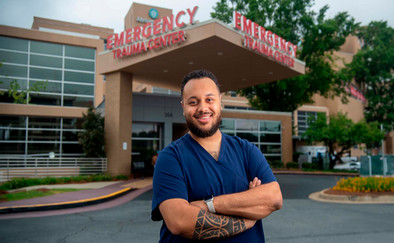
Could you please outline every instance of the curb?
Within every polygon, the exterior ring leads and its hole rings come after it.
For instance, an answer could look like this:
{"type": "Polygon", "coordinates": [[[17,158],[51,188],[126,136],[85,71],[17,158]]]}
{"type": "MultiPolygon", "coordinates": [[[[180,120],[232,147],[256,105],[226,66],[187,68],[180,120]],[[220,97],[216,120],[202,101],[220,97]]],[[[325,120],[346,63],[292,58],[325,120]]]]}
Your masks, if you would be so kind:
{"type": "Polygon", "coordinates": [[[315,175],[334,176],[351,176],[355,177],[356,176],[360,176],[360,174],[358,173],[339,172],[332,172],[314,171],[303,171],[293,170],[295,171],[289,170],[272,170],[274,174],[281,174],[300,175],[315,175]]]}
{"type": "Polygon", "coordinates": [[[80,200],[65,202],[47,204],[27,205],[18,206],[4,207],[0,207],[0,214],[22,212],[43,211],[59,209],[72,208],[86,206],[100,203],[108,201],[117,198],[137,189],[126,188],[107,195],[88,199],[80,200]]]}
{"type": "Polygon", "coordinates": [[[308,198],[315,201],[330,203],[352,204],[394,204],[394,196],[389,196],[385,195],[379,196],[360,196],[342,195],[338,195],[328,194],[324,192],[329,189],[324,189],[324,190],[310,194],[308,198]]]}

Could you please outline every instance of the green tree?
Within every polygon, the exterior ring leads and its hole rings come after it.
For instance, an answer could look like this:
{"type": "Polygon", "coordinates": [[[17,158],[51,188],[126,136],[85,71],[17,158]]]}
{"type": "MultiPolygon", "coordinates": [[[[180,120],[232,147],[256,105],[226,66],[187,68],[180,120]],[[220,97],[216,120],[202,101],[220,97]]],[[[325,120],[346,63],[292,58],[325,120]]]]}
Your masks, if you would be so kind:
{"type": "Polygon", "coordinates": [[[330,116],[329,122],[327,122],[327,118],[324,113],[319,113],[316,119],[310,119],[310,125],[303,135],[304,139],[311,143],[316,143],[321,142],[327,147],[330,160],[330,169],[332,169],[337,161],[341,161],[341,157],[347,152],[349,152],[353,146],[360,144],[365,144],[367,148],[372,148],[380,145],[379,143],[383,137],[383,135],[379,129],[377,122],[367,123],[363,120],[355,123],[344,114],[340,113],[336,115],[330,116]]]}
{"type": "Polygon", "coordinates": [[[47,81],[39,81],[32,84],[27,90],[21,89],[21,88],[17,80],[13,80],[12,82],[11,80],[10,86],[8,90],[8,96],[13,98],[13,103],[20,104],[25,104],[30,103],[31,97],[27,95],[33,91],[33,92],[44,91],[46,90],[47,81]]]}
{"type": "Polygon", "coordinates": [[[311,10],[314,0],[219,0],[214,8],[215,12],[210,15],[227,23],[232,21],[232,12],[236,10],[251,20],[291,42],[298,45],[297,58],[306,63],[306,74],[292,78],[255,86],[238,91],[241,95],[246,96],[253,107],[263,110],[288,111],[293,111],[303,104],[313,103],[312,96],[317,93],[326,97],[333,97],[346,93],[345,88],[346,84],[343,80],[343,72],[334,70],[338,69],[334,63],[335,59],[332,54],[339,49],[344,42],[346,37],[354,33],[358,24],[345,12],[338,13],[335,17],[328,20],[325,16],[329,6],[325,6],[317,13],[311,10]]]}
{"type": "Polygon", "coordinates": [[[386,131],[394,130],[394,78],[393,74],[394,70],[394,29],[388,26],[386,22],[381,21],[379,22],[372,22],[367,26],[360,29],[358,35],[362,42],[362,48],[354,57],[352,62],[349,66],[351,71],[348,79],[354,79],[362,88],[368,101],[365,111],[365,116],[368,121],[378,121],[384,124],[386,131]]]}
{"type": "Polygon", "coordinates": [[[98,113],[96,113],[94,108],[90,107],[85,115],[83,114],[84,121],[82,125],[83,131],[78,134],[79,142],[82,146],[84,152],[87,157],[105,157],[105,152],[104,147],[105,143],[104,132],[104,118],[98,113]]]}
{"type": "MultiPolygon", "coordinates": [[[[30,87],[25,90],[21,88],[21,87],[17,80],[13,80],[13,82],[12,80],[8,89],[8,96],[13,98],[13,103],[20,104],[26,104],[30,102],[31,98],[31,97],[27,95],[31,92],[45,91],[48,82],[46,81],[37,81],[33,83],[33,81],[30,85],[30,87]]],[[[1,91],[0,90],[0,95],[5,95],[5,92],[1,91]]],[[[0,81],[0,85],[4,82],[0,81]]],[[[2,65],[2,63],[0,63],[0,68],[2,65]]]]}

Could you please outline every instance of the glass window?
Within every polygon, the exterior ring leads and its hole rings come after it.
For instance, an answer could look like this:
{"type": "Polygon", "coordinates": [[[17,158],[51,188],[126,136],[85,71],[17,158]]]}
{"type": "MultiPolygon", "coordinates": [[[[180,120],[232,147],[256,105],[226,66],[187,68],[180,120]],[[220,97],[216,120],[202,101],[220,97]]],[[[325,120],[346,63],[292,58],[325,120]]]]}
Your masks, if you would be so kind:
{"type": "Polygon", "coordinates": [[[31,141],[59,141],[60,139],[60,131],[56,131],[40,130],[29,130],[28,133],[28,140],[31,141]]]}
{"type": "Polygon", "coordinates": [[[62,118],[46,117],[29,117],[29,128],[45,128],[60,129],[60,119],[62,118]]]}
{"type": "Polygon", "coordinates": [[[22,116],[0,116],[0,126],[3,127],[26,127],[26,117],[22,116]]]}
{"type": "Polygon", "coordinates": [[[258,125],[258,121],[254,120],[237,120],[236,123],[236,129],[240,131],[258,131],[259,129],[258,125]]]}
{"type": "Polygon", "coordinates": [[[6,142],[8,143],[0,143],[0,154],[25,154],[25,143],[10,143],[6,142]]]}
{"type": "Polygon", "coordinates": [[[28,94],[30,95],[31,99],[29,103],[31,104],[50,105],[60,106],[61,104],[61,96],[59,95],[41,94],[33,93],[28,94]]]}
{"type": "Polygon", "coordinates": [[[58,68],[62,68],[62,58],[46,56],[37,55],[31,54],[30,57],[30,65],[38,66],[51,67],[58,68]]]}
{"type": "Polygon", "coordinates": [[[86,71],[90,71],[94,72],[95,68],[95,62],[91,61],[86,61],[69,59],[65,59],[65,69],[72,69],[86,71]]]}
{"type": "Polygon", "coordinates": [[[26,79],[22,79],[4,78],[0,77],[0,89],[4,89],[8,90],[10,87],[12,82],[16,81],[18,84],[20,88],[20,90],[26,90],[27,88],[27,83],[26,79]]]}
{"type": "Polygon", "coordinates": [[[93,96],[92,98],[84,97],[65,96],[64,96],[64,106],[71,106],[84,107],[88,107],[93,105],[93,96]]]}
{"type": "Polygon", "coordinates": [[[7,64],[2,64],[2,65],[0,68],[0,75],[15,77],[27,77],[27,67],[22,66],[18,66],[7,64]]]}
{"type": "Polygon", "coordinates": [[[60,144],[58,143],[28,143],[28,154],[40,154],[52,152],[58,153],[59,151],[60,144]]]}
{"type": "Polygon", "coordinates": [[[82,58],[95,60],[95,49],[82,47],[72,46],[65,45],[65,56],[69,57],[82,58]]]}
{"type": "Polygon", "coordinates": [[[70,143],[72,144],[67,143],[63,143],[62,146],[62,153],[65,154],[83,154],[82,146],[78,144],[70,143]]]}
{"type": "Polygon", "coordinates": [[[280,154],[281,152],[281,145],[261,145],[260,150],[261,148],[262,153],[263,153],[280,154]]]}
{"type": "Polygon", "coordinates": [[[6,62],[8,63],[27,64],[28,62],[28,55],[23,53],[12,52],[8,51],[4,51],[0,50],[0,62],[2,63],[6,62]]]}
{"type": "Polygon", "coordinates": [[[13,50],[24,51],[28,52],[28,40],[15,38],[0,36],[0,48],[13,50]]]}
{"type": "Polygon", "coordinates": [[[63,118],[63,129],[82,129],[82,124],[84,121],[84,119],[76,118],[63,118]]]}
{"type": "Polygon", "coordinates": [[[258,133],[251,133],[237,132],[237,134],[236,135],[241,138],[244,139],[248,140],[250,142],[258,142],[258,133]]]}
{"type": "MultiPolygon", "coordinates": [[[[45,82],[45,88],[40,89],[38,92],[44,92],[57,93],[61,93],[62,89],[62,87],[61,83],[51,82],[47,81],[49,82],[45,82]]],[[[31,86],[32,85],[42,82],[43,81],[30,81],[31,86]]]]}
{"type": "Polygon", "coordinates": [[[261,121],[260,124],[260,131],[270,131],[274,132],[275,131],[280,132],[281,130],[281,122],[279,121],[261,121]]]}
{"type": "Polygon", "coordinates": [[[222,119],[220,127],[221,130],[234,130],[235,128],[235,120],[231,119],[222,119]]]}
{"type": "Polygon", "coordinates": [[[132,137],[135,138],[139,137],[148,138],[159,138],[160,136],[160,126],[157,124],[149,124],[137,123],[133,123],[132,126],[132,137]]]}
{"type": "MultiPolygon", "coordinates": [[[[15,130],[8,128],[0,128],[0,140],[15,140],[24,141],[25,139],[26,134],[25,130],[15,130]]],[[[0,145],[2,145],[1,143],[0,145]]]]}
{"type": "Polygon", "coordinates": [[[75,82],[90,83],[94,83],[94,74],[77,72],[65,71],[64,74],[65,75],[64,80],[67,81],[75,82]]]}
{"type": "Polygon", "coordinates": [[[30,78],[34,78],[44,80],[62,80],[62,71],[60,70],[56,70],[41,68],[35,68],[31,67],[30,70],[30,78]]]}
{"type": "Polygon", "coordinates": [[[31,41],[30,48],[30,52],[38,53],[43,54],[47,54],[54,55],[63,56],[63,45],[45,42],[35,41],[31,41]]]}
{"type": "Polygon", "coordinates": [[[260,134],[260,142],[271,142],[280,143],[281,141],[281,134],[260,134]]]}
{"type": "Polygon", "coordinates": [[[63,141],[78,141],[78,133],[81,131],[63,131],[63,141]]]}
{"type": "Polygon", "coordinates": [[[94,95],[94,86],[90,85],[84,85],[68,84],[64,84],[64,93],[71,94],[88,95],[94,95]]]}

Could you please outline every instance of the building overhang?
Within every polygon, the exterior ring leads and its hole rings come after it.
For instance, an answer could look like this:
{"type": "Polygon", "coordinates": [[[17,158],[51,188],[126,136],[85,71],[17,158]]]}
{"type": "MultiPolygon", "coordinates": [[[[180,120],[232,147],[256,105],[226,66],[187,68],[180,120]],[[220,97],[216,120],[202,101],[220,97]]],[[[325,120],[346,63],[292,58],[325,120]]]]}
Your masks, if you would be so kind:
{"type": "Polygon", "coordinates": [[[273,58],[249,49],[244,46],[244,34],[218,20],[212,20],[192,25],[182,29],[185,33],[186,39],[184,42],[121,58],[114,58],[114,53],[111,51],[106,51],[99,54],[97,64],[98,72],[103,75],[115,72],[125,72],[133,74],[133,79],[154,86],[166,88],[175,90],[179,90],[182,78],[190,71],[203,68],[212,71],[218,79],[223,92],[233,90],[254,86],[260,84],[267,83],[297,76],[305,73],[305,63],[294,58],[294,65],[291,67],[277,61],[273,58]]]}

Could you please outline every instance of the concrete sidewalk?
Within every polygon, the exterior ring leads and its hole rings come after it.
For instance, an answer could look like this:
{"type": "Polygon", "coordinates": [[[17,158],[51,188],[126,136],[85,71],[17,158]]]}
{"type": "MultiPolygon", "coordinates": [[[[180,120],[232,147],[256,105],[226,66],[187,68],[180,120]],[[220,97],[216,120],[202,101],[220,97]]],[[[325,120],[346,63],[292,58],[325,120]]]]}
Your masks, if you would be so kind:
{"type": "Polygon", "coordinates": [[[39,211],[59,209],[70,208],[91,205],[108,201],[119,197],[135,190],[145,188],[152,185],[152,177],[141,179],[135,179],[124,181],[98,182],[72,184],[50,185],[41,185],[13,190],[11,192],[23,190],[34,190],[42,188],[46,188],[50,189],[55,188],[71,188],[82,189],[79,191],[62,193],[54,195],[43,197],[6,202],[0,202],[0,214],[18,212],[24,212],[39,211]]]}

